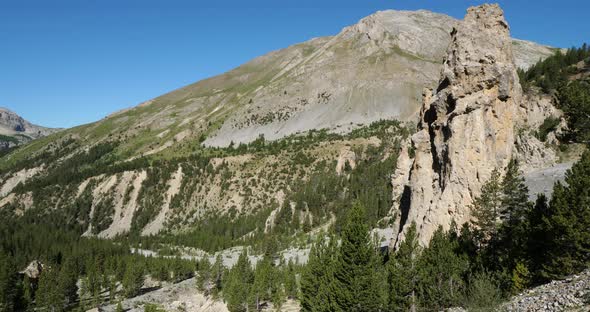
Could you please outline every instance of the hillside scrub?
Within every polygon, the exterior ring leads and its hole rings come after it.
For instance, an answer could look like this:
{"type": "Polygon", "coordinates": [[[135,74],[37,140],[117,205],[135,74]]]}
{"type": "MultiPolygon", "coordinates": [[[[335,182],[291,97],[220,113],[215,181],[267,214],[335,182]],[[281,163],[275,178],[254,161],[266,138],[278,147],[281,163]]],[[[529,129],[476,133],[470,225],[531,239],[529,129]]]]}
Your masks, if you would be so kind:
{"type": "MultiPolygon", "coordinates": [[[[581,143],[590,143],[590,84],[587,73],[590,62],[590,48],[586,43],[578,48],[574,47],[569,49],[564,54],[559,50],[552,56],[540,61],[526,71],[519,70],[520,83],[526,91],[534,87],[539,88],[542,92],[555,95],[557,99],[557,105],[564,113],[569,128],[563,139],[581,143]]],[[[559,123],[554,120],[545,120],[538,132],[540,141],[545,141],[546,134],[559,123]]]]}

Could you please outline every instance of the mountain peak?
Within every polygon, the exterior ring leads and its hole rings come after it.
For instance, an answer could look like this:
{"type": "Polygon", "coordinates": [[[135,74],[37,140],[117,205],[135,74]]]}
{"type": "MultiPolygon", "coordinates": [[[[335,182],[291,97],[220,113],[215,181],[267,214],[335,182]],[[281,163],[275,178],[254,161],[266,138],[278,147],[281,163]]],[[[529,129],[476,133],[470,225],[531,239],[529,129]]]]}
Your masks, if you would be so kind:
{"type": "Polygon", "coordinates": [[[3,138],[0,138],[0,150],[1,150],[25,143],[33,139],[36,139],[51,134],[60,130],[61,129],[56,129],[48,128],[32,124],[8,108],[0,107],[0,134],[3,138]]]}
{"type": "Polygon", "coordinates": [[[425,10],[415,11],[408,11],[387,10],[383,11],[378,11],[366,17],[361,19],[358,23],[344,28],[338,36],[363,35],[367,39],[376,43],[380,43],[386,41],[387,44],[397,46],[401,50],[435,61],[439,61],[442,57],[441,50],[439,46],[442,42],[446,42],[450,39],[449,31],[457,22],[457,20],[449,16],[425,10]],[[435,40],[438,42],[431,42],[435,40]]]}

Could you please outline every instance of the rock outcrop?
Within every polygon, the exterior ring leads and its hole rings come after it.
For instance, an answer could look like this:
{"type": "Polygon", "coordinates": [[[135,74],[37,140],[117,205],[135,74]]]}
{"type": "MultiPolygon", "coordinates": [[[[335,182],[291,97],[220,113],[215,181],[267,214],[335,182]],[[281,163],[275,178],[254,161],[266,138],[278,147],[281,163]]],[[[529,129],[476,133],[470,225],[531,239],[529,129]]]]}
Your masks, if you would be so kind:
{"type": "Polygon", "coordinates": [[[512,157],[515,139],[515,124],[519,121],[522,93],[513,59],[509,27],[499,6],[486,4],[481,6],[469,8],[464,20],[452,30],[452,42],[447,51],[439,84],[435,91],[426,90],[417,133],[411,138],[416,152],[410,175],[409,188],[409,205],[401,205],[399,242],[404,236],[405,230],[414,220],[417,224],[421,242],[426,245],[432,234],[440,224],[447,229],[453,220],[460,224],[469,221],[471,215],[469,207],[494,169],[505,167],[512,157]]]}

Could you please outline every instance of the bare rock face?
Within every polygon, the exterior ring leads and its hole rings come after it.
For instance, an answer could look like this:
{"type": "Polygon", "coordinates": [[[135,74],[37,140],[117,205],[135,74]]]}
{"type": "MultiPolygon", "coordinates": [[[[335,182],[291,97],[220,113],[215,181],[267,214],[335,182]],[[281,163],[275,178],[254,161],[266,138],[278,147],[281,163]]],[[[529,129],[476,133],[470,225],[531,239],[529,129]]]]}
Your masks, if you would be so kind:
{"type": "Polygon", "coordinates": [[[0,107],[0,134],[5,135],[13,135],[18,134],[32,138],[39,138],[50,134],[58,131],[61,129],[54,129],[38,126],[31,123],[27,121],[15,113],[5,108],[0,107]]]}
{"type": "Polygon", "coordinates": [[[403,239],[405,231],[414,220],[417,224],[421,242],[426,245],[439,224],[447,229],[454,219],[459,225],[470,220],[470,206],[495,168],[504,168],[511,159],[515,142],[514,126],[518,121],[522,93],[513,59],[509,27],[499,6],[486,4],[481,6],[469,8],[464,20],[452,32],[452,41],[445,58],[441,78],[437,89],[432,92],[426,89],[417,132],[412,138],[415,151],[415,159],[410,173],[409,190],[410,202],[408,206],[401,205],[399,242],[403,239]]]}
{"type": "MultiPolygon", "coordinates": [[[[190,86],[155,100],[151,105],[155,108],[163,103],[164,98],[177,97],[185,91],[186,111],[177,113],[183,120],[213,120],[217,115],[225,116],[221,128],[207,137],[203,144],[210,146],[228,146],[232,141],[236,144],[251,142],[263,134],[266,140],[275,140],[288,135],[315,129],[325,128],[335,132],[347,132],[359,124],[367,124],[382,119],[415,120],[421,105],[421,93],[423,88],[433,88],[437,85],[443,59],[452,37],[450,32],[460,21],[446,15],[425,11],[400,11],[389,10],[378,12],[362,19],[356,24],[346,27],[336,36],[319,38],[266,55],[220,77],[190,86]],[[207,106],[208,116],[196,115],[203,106],[207,106]],[[240,88],[229,87],[228,82],[238,83],[240,88]]],[[[515,61],[523,68],[527,68],[541,59],[553,54],[553,49],[526,41],[511,40],[515,61]]],[[[170,110],[162,108],[159,116],[149,115],[155,122],[170,119],[170,110]]],[[[154,126],[160,128],[174,123],[171,119],[169,123],[154,126]]]]}
{"type": "Polygon", "coordinates": [[[356,154],[351,150],[349,146],[348,146],[341,148],[340,154],[337,159],[336,172],[339,175],[343,173],[346,169],[347,163],[348,165],[353,170],[356,166],[356,154]]]}
{"type": "Polygon", "coordinates": [[[518,161],[520,165],[520,169],[524,172],[528,173],[536,170],[554,166],[558,160],[558,156],[554,150],[545,146],[545,144],[528,132],[526,132],[516,136],[515,143],[516,153],[515,157],[518,161]]]}

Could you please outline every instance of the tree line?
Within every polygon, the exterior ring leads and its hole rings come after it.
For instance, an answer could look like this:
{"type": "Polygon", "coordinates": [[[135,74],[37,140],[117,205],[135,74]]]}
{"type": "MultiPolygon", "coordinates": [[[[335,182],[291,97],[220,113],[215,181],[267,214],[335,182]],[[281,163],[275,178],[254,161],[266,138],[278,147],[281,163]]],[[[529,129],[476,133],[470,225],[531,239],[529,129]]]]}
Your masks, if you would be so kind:
{"type": "Polygon", "coordinates": [[[301,311],[438,311],[453,307],[463,307],[471,309],[491,309],[510,296],[532,286],[579,272],[588,267],[590,242],[590,192],[590,151],[567,173],[565,183],[556,183],[551,201],[541,193],[534,204],[528,201],[528,189],[515,160],[508,165],[504,177],[496,169],[473,205],[473,221],[460,227],[453,223],[447,232],[441,227],[434,233],[427,247],[420,246],[415,223],[411,225],[397,250],[390,254],[381,253],[369,236],[365,210],[358,201],[351,208],[340,236],[330,236],[317,242],[312,248],[309,261],[302,274],[301,283],[301,311]]]}

